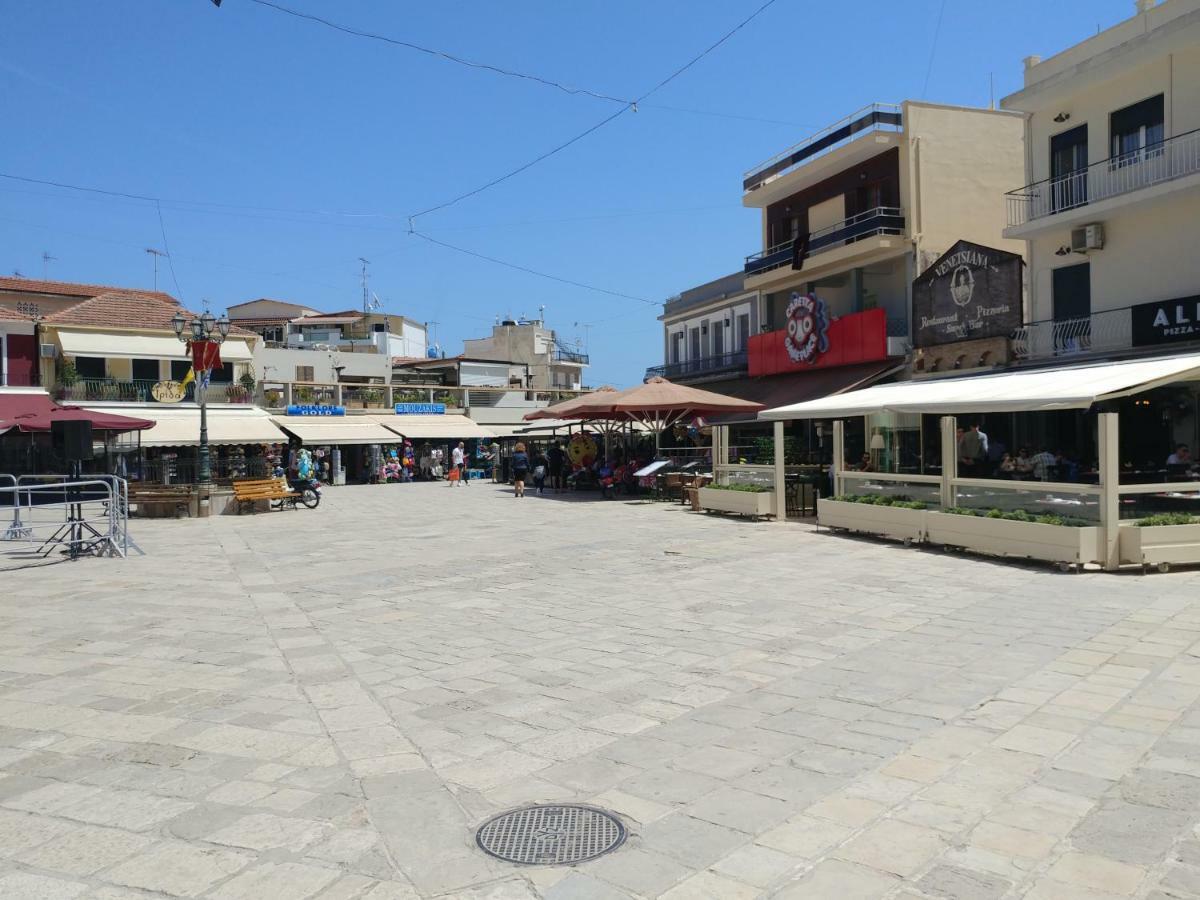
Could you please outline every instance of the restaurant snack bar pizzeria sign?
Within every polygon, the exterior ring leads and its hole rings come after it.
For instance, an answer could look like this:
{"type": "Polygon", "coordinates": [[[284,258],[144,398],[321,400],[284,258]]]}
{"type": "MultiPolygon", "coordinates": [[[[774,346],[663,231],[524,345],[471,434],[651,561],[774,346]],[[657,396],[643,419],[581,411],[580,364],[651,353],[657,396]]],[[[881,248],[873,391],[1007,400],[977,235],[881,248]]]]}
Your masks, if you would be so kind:
{"type": "Polygon", "coordinates": [[[913,281],[913,333],[915,347],[926,347],[972,339],[1007,336],[1022,325],[1022,268],[1024,264],[1020,255],[960,240],[913,281]]]}

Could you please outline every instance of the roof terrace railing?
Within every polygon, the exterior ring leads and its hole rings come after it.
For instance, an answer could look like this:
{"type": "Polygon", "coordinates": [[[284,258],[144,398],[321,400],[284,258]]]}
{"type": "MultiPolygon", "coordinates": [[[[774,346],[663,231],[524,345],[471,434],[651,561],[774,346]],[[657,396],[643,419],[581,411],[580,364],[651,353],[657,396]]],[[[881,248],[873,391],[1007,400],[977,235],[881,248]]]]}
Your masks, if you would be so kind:
{"type": "Polygon", "coordinates": [[[903,127],[901,106],[896,104],[873,103],[856,111],[747,171],[743,183],[744,191],[751,192],[795,166],[820,156],[850,141],[864,132],[872,131],[899,132],[903,127]]]}

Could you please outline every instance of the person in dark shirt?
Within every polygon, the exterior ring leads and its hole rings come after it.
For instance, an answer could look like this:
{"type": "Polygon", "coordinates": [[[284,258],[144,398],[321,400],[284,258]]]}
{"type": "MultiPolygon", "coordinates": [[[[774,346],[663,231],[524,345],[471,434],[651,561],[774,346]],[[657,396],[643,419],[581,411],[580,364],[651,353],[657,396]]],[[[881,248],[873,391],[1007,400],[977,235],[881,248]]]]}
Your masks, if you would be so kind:
{"type": "Polygon", "coordinates": [[[524,496],[524,483],[529,474],[530,463],[524,443],[517,443],[512,458],[515,492],[514,496],[519,498],[524,496]]]}
{"type": "Polygon", "coordinates": [[[547,454],[547,469],[549,476],[551,488],[560,493],[563,488],[563,476],[566,459],[566,455],[559,441],[554,441],[547,454]]]}

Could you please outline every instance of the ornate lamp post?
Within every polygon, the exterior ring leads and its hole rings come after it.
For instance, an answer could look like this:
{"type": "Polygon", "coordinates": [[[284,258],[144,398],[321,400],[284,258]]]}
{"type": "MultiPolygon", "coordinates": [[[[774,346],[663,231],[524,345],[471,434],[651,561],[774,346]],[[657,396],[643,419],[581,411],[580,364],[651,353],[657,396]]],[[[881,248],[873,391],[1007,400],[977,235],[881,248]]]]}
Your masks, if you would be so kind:
{"type": "Polygon", "coordinates": [[[178,338],[186,344],[193,360],[197,399],[200,409],[200,429],[197,482],[207,484],[211,482],[210,452],[208,442],[206,409],[207,405],[207,389],[213,365],[220,358],[216,347],[223,343],[231,327],[229,318],[224,314],[217,320],[207,309],[201,316],[192,318],[188,323],[183,312],[178,310],[172,318],[172,324],[178,338]]]}

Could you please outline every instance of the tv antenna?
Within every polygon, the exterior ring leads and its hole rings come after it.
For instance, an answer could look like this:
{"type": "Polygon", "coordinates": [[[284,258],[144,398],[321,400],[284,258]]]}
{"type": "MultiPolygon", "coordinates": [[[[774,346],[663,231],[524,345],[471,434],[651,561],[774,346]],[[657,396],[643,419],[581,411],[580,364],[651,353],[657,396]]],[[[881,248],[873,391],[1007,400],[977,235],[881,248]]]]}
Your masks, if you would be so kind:
{"type": "Polygon", "coordinates": [[[154,290],[157,291],[158,257],[165,257],[167,254],[154,248],[145,248],[145,252],[153,257],[154,290]]]}
{"type": "Polygon", "coordinates": [[[574,328],[583,328],[584,334],[583,346],[585,354],[588,350],[588,348],[590,333],[590,328],[594,326],[590,323],[574,322],[574,328]]]}
{"type": "Polygon", "coordinates": [[[361,257],[359,259],[361,266],[361,275],[363,298],[363,310],[364,316],[370,312],[368,281],[368,270],[369,260],[361,257]]]}
{"type": "Polygon", "coordinates": [[[48,251],[43,251],[42,257],[43,265],[43,280],[48,280],[48,272],[49,264],[52,260],[57,262],[58,258],[49,254],[48,251]]]}

